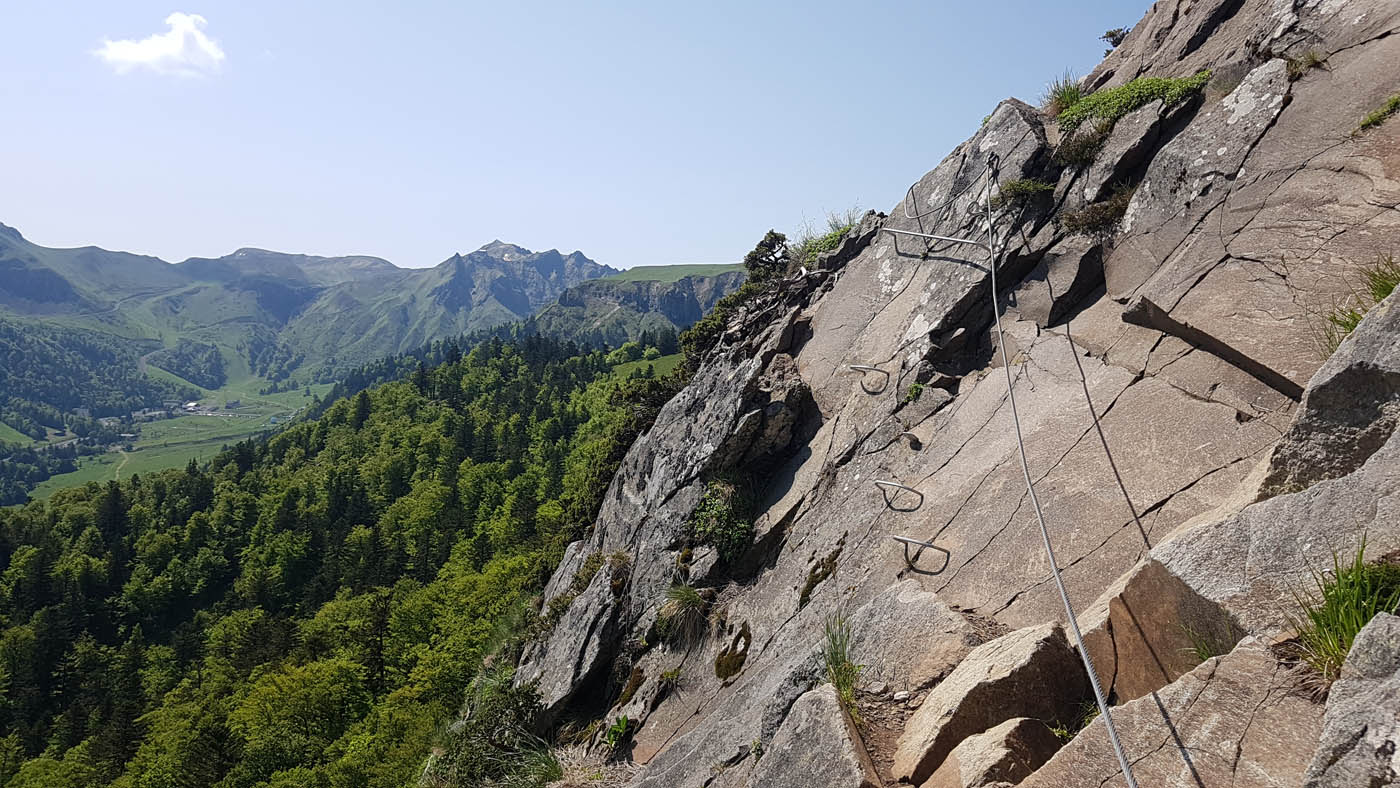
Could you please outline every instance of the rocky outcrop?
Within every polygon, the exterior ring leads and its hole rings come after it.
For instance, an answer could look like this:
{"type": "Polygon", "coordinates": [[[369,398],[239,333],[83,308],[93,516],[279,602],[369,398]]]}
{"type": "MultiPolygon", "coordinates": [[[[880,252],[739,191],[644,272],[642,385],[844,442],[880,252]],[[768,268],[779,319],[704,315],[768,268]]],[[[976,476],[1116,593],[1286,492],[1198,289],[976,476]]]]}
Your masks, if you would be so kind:
{"type": "MultiPolygon", "coordinates": [[[[1322,708],[1300,693],[1272,653],[1259,642],[1250,639],[1224,657],[1211,658],[1171,685],[1113,709],[1113,719],[1139,785],[1190,788],[1225,785],[1246,788],[1281,788],[1300,785],[1322,726],[1322,708]]],[[[1019,785],[1023,788],[1093,788],[1124,783],[1102,719],[1096,719],[1044,766],[1019,785]]]]}
{"type": "Polygon", "coordinates": [[[965,739],[951,752],[940,766],[920,788],[974,788],[999,784],[1015,784],[1031,774],[1054,755],[1062,743],[1043,721],[1027,718],[1015,718],[1007,721],[985,732],[965,739]]]}
{"type": "Polygon", "coordinates": [[[879,780],[832,687],[826,684],[805,694],[794,704],[784,723],[768,747],[763,750],[749,785],[753,788],[879,788],[879,780]]]}
{"type": "Polygon", "coordinates": [[[1059,624],[1050,624],[1011,633],[974,649],[949,677],[936,686],[907,724],[894,757],[893,774],[897,779],[918,784],[929,778],[954,748],[971,736],[985,732],[1006,720],[1022,717],[1067,721],[1075,717],[1089,692],[1087,679],[1059,624]]]}
{"type": "Polygon", "coordinates": [[[1341,678],[1333,684],[1328,697],[1321,740],[1306,775],[1305,788],[1341,788],[1345,786],[1387,786],[1400,782],[1400,757],[1396,754],[1400,739],[1400,628],[1400,618],[1384,613],[1378,615],[1358,634],[1346,659],[1341,678]]]}
{"type": "Polygon", "coordinates": [[[1227,653],[1243,635],[1243,631],[1218,604],[1205,598],[1155,560],[1148,560],[1124,574],[1095,604],[1078,615],[1085,643],[1104,691],[1121,702],[1139,698],[1172,682],[1194,669],[1201,662],[1200,653],[1227,653]]]}
{"type": "Polygon", "coordinates": [[[1273,452],[1263,494],[1272,496],[1221,519],[1186,528],[1153,550],[1154,557],[1201,595],[1221,604],[1250,631],[1264,633],[1287,627],[1297,591],[1311,586],[1314,575],[1331,569],[1334,555],[1352,555],[1364,540],[1370,558],[1400,549],[1400,507],[1400,437],[1391,432],[1397,401],[1393,371],[1400,362],[1400,319],[1393,297],[1372,310],[1309,384],[1303,409],[1273,452]]]}
{"type": "Polygon", "coordinates": [[[1313,376],[1296,418],[1287,435],[1273,451],[1262,490],[1273,493],[1303,489],[1320,480],[1342,477],[1358,468],[1390,439],[1400,413],[1400,313],[1393,295],[1368,312],[1361,326],[1352,332],[1328,362],[1313,376]]]}
{"type": "MultiPolygon", "coordinates": [[[[871,215],[834,250],[737,313],[687,386],[627,454],[592,532],[557,571],[545,601],[557,600],[588,554],[622,552],[632,557],[617,598],[591,588],[564,609],[553,634],[527,647],[519,680],[539,680],[551,712],[615,701],[630,670],[685,675],[681,691],[640,690],[618,711],[636,720],[637,786],[745,786],[769,758],[753,754],[777,739],[797,706],[824,678],[820,651],[829,623],[845,617],[871,718],[866,749],[882,779],[928,780],[961,747],[979,751],[986,731],[1018,717],[1076,723],[1088,693],[1082,664],[1057,628],[1065,609],[1053,582],[1020,463],[1017,424],[1066,587],[1143,785],[1299,785],[1321,725],[1321,707],[1289,693],[1276,659],[1264,647],[1286,627],[1295,591],[1365,534],[1375,556],[1399,547],[1393,346],[1400,333],[1388,306],[1374,310],[1327,365],[1314,339],[1321,312],[1350,293],[1359,270],[1400,242],[1400,120],[1353,137],[1356,122],[1396,89],[1384,78],[1400,61],[1399,6],[1379,1],[1161,0],[1085,84],[1104,90],[1143,74],[1179,78],[1212,69],[1203,92],[1171,105],[1153,101],[1117,120],[1089,161],[1067,161],[1056,122],[1021,101],[1003,101],[974,135],[918,180],[887,216],[871,215]],[[728,564],[688,542],[688,524],[710,477],[738,471],[755,481],[754,541],[728,564]],[[652,626],[663,590],[678,576],[713,590],[710,631],[691,644],[657,644],[652,626]],[[927,237],[987,239],[985,203],[1013,180],[1041,182],[1034,199],[999,201],[994,223],[1004,338],[993,331],[989,256],[981,246],[927,237]],[[1090,234],[1070,233],[1064,214],[1127,196],[1125,216],[1090,234]],[[1287,60],[1313,47],[1327,68],[1301,71],[1287,60]],[[738,641],[744,656],[716,675],[717,658],[738,641]],[[1007,402],[1006,371],[1016,392],[1016,421],[1007,402]]],[[[1118,766],[1096,721],[1023,785],[1109,785],[1118,766]]]]}

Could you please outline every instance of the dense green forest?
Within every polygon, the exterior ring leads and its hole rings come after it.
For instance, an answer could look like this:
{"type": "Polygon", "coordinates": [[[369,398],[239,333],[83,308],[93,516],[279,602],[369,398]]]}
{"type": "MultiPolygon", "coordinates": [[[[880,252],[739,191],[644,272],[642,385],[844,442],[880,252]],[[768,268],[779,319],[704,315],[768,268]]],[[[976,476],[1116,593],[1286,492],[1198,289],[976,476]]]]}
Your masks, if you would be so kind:
{"type": "Polygon", "coordinates": [[[224,359],[218,347],[212,344],[193,341],[185,338],[180,338],[175,348],[164,348],[148,356],[148,362],[201,387],[208,389],[217,389],[225,385],[227,378],[224,359]]]}
{"type": "MultiPolygon", "coordinates": [[[[441,364],[335,402],[320,416],[265,440],[239,443],[209,464],[65,490],[42,502],[0,512],[0,784],[13,788],[111,786],[123,788],[322,786],[363,788],[412,785],[463,699],[501,675],[482,666],[530,627],[532,604],[567,543],[589,525],[624,450],[674,390],[675,380],[612,380],[604,353],[537,338],[483,341],[466,353],[448,348],[441,364]]],[[[528,717],[529,691],[501,690],[514,718],[528,717]]],[[[488,725],[481,734],[489,750],[504,727],[488,725]]],[[[464,786],[486,773],[465,770],[464,786]]],[[[494,758],[480,770],[502,769],[494,758]]]]}
{"type": "Polygon", "coordinates": [[[159,407],[163,401],[199,397],[199,390],[148,377],[140,373],[138,357],[158,347],[157,342],[126,339],[98,332],[38,323],[25,323],[0,319],[0,420],[33,438],[44,437],[43,425],[61,426],[71,421],[74,408],[88,408],[93,418],[124,415],[144,407],[159,407]]]}

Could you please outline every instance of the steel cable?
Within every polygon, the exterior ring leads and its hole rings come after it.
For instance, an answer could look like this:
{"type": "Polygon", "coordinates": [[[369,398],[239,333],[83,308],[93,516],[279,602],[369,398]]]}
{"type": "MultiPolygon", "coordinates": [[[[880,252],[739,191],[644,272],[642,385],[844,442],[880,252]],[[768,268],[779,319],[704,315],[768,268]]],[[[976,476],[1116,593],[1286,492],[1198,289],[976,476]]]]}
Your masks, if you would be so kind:
{"type": "Polygon", "coordinates": [[[1042,510],[1035,492],[1015,399],[1013,381],[997,300],[996,268],[997,264],[996,242],[991,205],[991,191],[996,183],[995,158],[989,157],[990,183],[987,196],[986,225],[991,253],[989,262],[992,308],[1000,353],[1006,378],[1008,395],[1024,478],[1030,499],[1037,518],[1053,578],[1060,596],[1083,663],[1086,669],[1099,709],[1128,788],[1138,788],[1112,719],[1110,708],[1099,682],[1092,660],[1085,646],[1080,628],[1057,564],[1053,546],[1042,510]]]}

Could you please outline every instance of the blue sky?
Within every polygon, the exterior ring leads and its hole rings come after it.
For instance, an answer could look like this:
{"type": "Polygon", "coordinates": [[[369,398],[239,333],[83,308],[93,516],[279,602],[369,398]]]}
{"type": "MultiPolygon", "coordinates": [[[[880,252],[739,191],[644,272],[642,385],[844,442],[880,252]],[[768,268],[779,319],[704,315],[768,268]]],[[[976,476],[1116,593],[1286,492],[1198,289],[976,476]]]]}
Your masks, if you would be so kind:
{"type": "Polygon", "coordinates": [[[578,250],[611,265],[737,261],[770,226],[786,231],[852,204],[889,211],[909,185],[969,135],[1003,96],[1035,100],[1050,77],[1067,69],[1082,75],[1100,60],[1104,29],[1136,24],[1148,0],[808,3],[702,2],[698,3],[234,2],[56,0],[7,4],[0,60],[0,150],[5,150],[0,219],[38,243],[54,246],[96,245],[178,259],[225,254],[243,245],[317,254],[374,254],[405,266],[426,266],[499,237],[534,249],[578,250]]]}

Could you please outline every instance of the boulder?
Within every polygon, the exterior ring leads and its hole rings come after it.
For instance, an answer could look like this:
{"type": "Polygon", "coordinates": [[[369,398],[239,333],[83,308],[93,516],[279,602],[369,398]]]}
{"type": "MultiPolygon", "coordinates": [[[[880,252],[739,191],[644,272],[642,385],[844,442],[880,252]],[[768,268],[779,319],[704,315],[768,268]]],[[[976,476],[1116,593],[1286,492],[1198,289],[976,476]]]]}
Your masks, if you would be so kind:
{"type": "Polygon", "coordinates": [[[1344,476],[1359,467],[1391,437],[1400,413],[1400,308],[1396,308],[1396,295],[1392,295],[1368,312],[1365,318],[1310,381],[1292,426],[1273,451],[1263,489],[1266,494],[1303,489],[1318,481],[1344,476]]]}
{"type": "Polygon", "coordinates": [[[859,738],[841,706],[834,688],[828,684],[808,692],[799,698],[773,740],[763,751],[749,784],[750,788],[878,788],[880,782],[859,738]]]}
{"type": "Polygon", "coordinates": [[[1243,631],[1217,603],[1205,599],[1156,561],[1147,560],[1132,569],[1078,617],[1085,643],[1104,691],[1122,702],[1139,698],[1174,681],[1198,666],[1201,652],[1216,654],[1228,652],[1243,635],[1243,631]]]}
{"type": "Polygon", "coordinates": [[[898,691],[920,690],[949,674],[985,638],[962,614],[952,610],[932,593],[922,590],[917,580],[908,579],[893,585],[859,608],[849,619],[852,632],[851,660],[865,666],[863,676],[870,682],[885,682],[898,691]]]}
{"type": "MultiPolygon", "coordinates": [[[[1160,788],[1194,788],[1222,786],[1237,788],[1289,788],[1299,785],[1322,727],[1322,707],[1295,690],[1292,678],[1263,643],[1249,638],[1227,656],[1212,658],[1165,688],[1112,709],[1112,717],[1138,786],[1160,788]]],[[[1093,788],[1120,787],[1125,784],[1102,718],[1097,718],[1041,768],[1019,784],[1023,788],[1093,788]]]]}
{"type": "Polygon", "coordinates": [[[1008,301],[1022,317],[1043,328],[1059,323],[1070,309],[1103,284],[1103,247],[1100,242],[1081,236],[1068,236],[1055,243],[1017,286],[1008,301]]]}
{"type": "Polygon", "coordinates": [[[1341,676],[1332,686],[1327,700],[1322,736],[1306,775],[1305,788],[1349,788],[1353,786],[1379,787],[1400,784],[1400,674],[1400,617],[1381,612],[1367,624],[1357,636],[1344,664],[1341,676]]]}
{"type": "Polygon", "coordinates": [[[1060,624],[1046,624],[1013,632],[974,649],[958,667],[933,689],[907,724],[895,754],[893,773],[897,779],[918,783],[927,779],[962,740],[984,732],[1007,720],[1019,717],[1068,721],[1073,717],[1089,692],[1087,677],[1075,652],[1070,647],[1060,624]]]}
{"type": "Polygon", "coordinates": [[[1045,763],[1058,751],[1062,742],[1042,721],[1028,718],[1017,718],[1007,721],[984,733],[969,737],[959,744],[921,788],[981,788],[999,783],[1004,784],[1017,784],[1045,763]]]}

